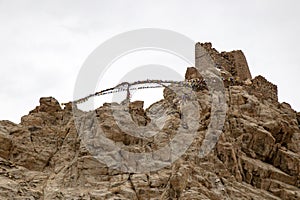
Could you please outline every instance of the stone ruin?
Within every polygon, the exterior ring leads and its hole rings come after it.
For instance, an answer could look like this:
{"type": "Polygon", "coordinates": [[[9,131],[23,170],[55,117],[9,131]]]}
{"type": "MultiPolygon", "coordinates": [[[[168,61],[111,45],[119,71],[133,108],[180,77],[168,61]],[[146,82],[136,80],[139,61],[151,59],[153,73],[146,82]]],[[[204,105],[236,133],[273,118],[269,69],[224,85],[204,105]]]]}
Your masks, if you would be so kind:
{"type": "Polygon", "coordinates": [[[210,43],[196,43],[195,48],[196,65],[200,65],[201,64],[197,62],[197,58],[201,56],[202,51],[199,49],[205,49],[210,55],[216,65],[217,68],[225,70],[235,77],[239,77],[240,80],[244,81],[248,79],[252,79],[252,78],[248,65],[247,61],[242,51],[240,50],[228,52],[223,52],[219,53],[215,48],[212,48],[212,44],[210,43]]]}
{"type": "MultiPolygon", "coordinates": [[[[213,48],[211,43],[197,43],[195,46],[195,63],[199,68],[202,67],[200,62],[198,59],[202,56],[205,51],[209,54],[216,68],[220,70],[222,77],[224,81],[224,86],[227,87],[234,85],[243,85],[250,95],[251,94],[255,95],[258,99],[263,100],[268,100],[274,102],[278,102],[278,95],[277,86],[272,83],[268,81],[262,76],[258,76],[253,79],[250,71],[248,65],[246,58],[244,54],[241,50],[237,50],[229,52],[223,52],[219,53],[215,48],[213,48]]],[[[197,78],[202,80],[203,79],[199,72],[193,67],[189,67],[186,72],[185,79],[188,80],[197,78]]]]}
{"type": "MultiPolygon", "coordinates": [[[[244,86],[244,89],[250,94],[254,95],[261,100],[269,100],[273,102],[278,102],[277,91],[277,86],[271,83],[261,76],[257,76],[253,80],[245,56],[241,50],[237,50],[229,52],[223,52],[219,53],[215,48],[212,48],[212,43],[196,43],[195,48],[195,65],[200,71],[200,72],[194,67],[188,67],[185,76],[185,81],[161,80],[150,80],[138,81],[131,83],[124,82],[114,87],[103,90],[74,101],[74,105],[82,103],[93,97],[108,94],[125,91],[127,92],[126,99],[124,102],[130,101],[130,91],[136,89],[141,89],[163,87],[163,84],[172,84],[191,87],[193,90],[198,91],[208,89],[208,83],[215,80],[207,77],[205,78],[202,76],[205,71],[214,68],[219,71],[225,87],[237,85],[244,86]],[[137,86],[142,84],[148,85],[139,87],[137,86]],[[157,84],[154,86],[150,85],[152,84],[157,84]],[[204,56],[208,54],[210,56],[204,56]]],[[[68,104],[62,104],[66,106],[68,104]]]]}

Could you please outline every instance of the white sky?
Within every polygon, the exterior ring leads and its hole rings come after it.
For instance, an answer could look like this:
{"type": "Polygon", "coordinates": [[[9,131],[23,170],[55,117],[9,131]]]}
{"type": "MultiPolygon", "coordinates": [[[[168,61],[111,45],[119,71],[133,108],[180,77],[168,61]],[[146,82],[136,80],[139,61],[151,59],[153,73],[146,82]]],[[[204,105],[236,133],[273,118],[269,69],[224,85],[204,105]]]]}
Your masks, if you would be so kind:
{"type": "Polygon", "coordinates": [[[260,74],[266,77],[270,81],[278,85],[280,102],[284,101],[290,103],[294,109],[300,111],[299,68],[300,54],[300,25],[300,1],[296,0],[226,0],[213,1],[191,0],[166,0],[162,1],[130,0],[123,1],[119,0],[91,0],[87,1],[81,0],[51,0],[46,1],[32,0],[0,0],[0,119],[6,119],[19,123],[21,117],[38,105],[39,98],[45,96],[53,96],[61,102],[67,102],[73,99],[73,91],[76,78],[82,64],[89,54],[100,44],[113,36],[123,32],[141,28],[158,28],[169,29],[183,34],[196,41],[205,42],[212,42],[214,47],[220,51],[226,51],[241,49],[246,55],[253,77],[260,74]]]}

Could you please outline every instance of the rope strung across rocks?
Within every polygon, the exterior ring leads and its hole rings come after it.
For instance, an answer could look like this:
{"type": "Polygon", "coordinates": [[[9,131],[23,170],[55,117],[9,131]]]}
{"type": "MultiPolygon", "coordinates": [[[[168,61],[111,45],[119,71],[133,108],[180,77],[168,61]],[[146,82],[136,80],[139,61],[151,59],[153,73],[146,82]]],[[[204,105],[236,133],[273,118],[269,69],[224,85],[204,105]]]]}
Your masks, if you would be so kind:
{"type": "MultiPolygon", "coordinates": [[[[140,81],[136,81],[132,83],[125,82],[121,83],[114,87],[103,90],[79,99],[72,102],[72,103],[76,104],[80,104],[85,102],[89,100],[88,99],[96,96],[100,96],[115,93],[123,92],[127,92],[127,99],[131,98],[130,97],[130,91],[143,89],[158,88],[169,87],[165,84],[173,84],[181,87],[185,87],[198,88],[205,87],[207,82],[212,81],[214,80],[210,80],[202,79],[194,78],[196,79],[192,79],[183,81],[163,80],[148,80],[150,79],[140,81]],[[146,83],[146,86],[139,86],[138,88],[138,85],[145,85],[146,83]],[[155,85],[148,85],[150,84],[157,84],[155,85]]],[[[235,81],[236,79],[232,77],[231,77],[226,80],[231,81],[235,81]]],[[[223,82],[226,79],[222,77],[223,82]]]]}
{"type": "MultiPolygon", "coordinates": [[[[72,103],[76,104],[80,104],[85,102],[89,100],[88,99],[93,97],[98,96],[115,93],[128,91],[126,92],[129,93],[133,90],[147,89],[154,88],[159,88],[166,87],[168,86],[164,84],[175,84],[181,86],[190,86],[189,84],[184,81],[163,80],[151,80],[147,79],[147,80],[133,82],[133,83],[124,82],[117,85],[117,86],[103,90],[100,91],[93,94],[91,94],[83,98],[81,98],[72,102],[72,103]],[[146,84],[159,84],[157,85],[150,85],[136,87],[139,85],[144,85],[146,84]]],[[[130,97],[130,93],[127,97],[128,98],[130,97]]]]}

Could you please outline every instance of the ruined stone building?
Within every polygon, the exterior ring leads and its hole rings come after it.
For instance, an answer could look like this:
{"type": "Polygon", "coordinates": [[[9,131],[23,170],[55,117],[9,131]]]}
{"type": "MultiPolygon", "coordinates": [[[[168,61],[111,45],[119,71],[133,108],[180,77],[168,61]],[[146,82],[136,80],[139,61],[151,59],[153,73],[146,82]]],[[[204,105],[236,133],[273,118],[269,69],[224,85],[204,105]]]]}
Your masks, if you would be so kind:
{"type": "MultiPolygon", "coordinates": [[[[212,48],[212,43],[197,43],[195,46],[195,63],[197,68],[203,68],[200,63],[203,63],[203,59],[201,62],[197,60],[207,52],[210,56],[212,60],[211,62],[216,66],[213,66],[226,72],[227,76],[224,76],[226,82],[230,76],[232,77],[231,81],[234,82],[233,84],[240,84],[244,85],[246,90],[251,94],[255,95],[258,99],[263,100],[269,100],[274,102],[278,102],[278,95],[277,86],[272,83],[268,81],[262,76],[258,76],[253,79],[245,56],[241,50],[237,50],[229,52],[223,52],[219,53],[215,48],[212,48]]],[[[195,69],[188,69],[186,75],[186,79],[190,79],[194,77],[201,77],[198,72],[196,74],[195,69]]],[[[225,86],[232,85],[232,84],[225,84],[225,86]]]]}

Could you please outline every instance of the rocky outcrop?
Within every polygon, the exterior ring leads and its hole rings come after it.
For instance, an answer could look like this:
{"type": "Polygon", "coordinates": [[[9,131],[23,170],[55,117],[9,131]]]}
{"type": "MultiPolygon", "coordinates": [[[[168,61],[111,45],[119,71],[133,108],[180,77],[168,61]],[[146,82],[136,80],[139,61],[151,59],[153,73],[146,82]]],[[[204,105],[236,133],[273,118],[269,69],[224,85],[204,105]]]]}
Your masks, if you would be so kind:
{"type": "MultiPolygon", "coordinates": [[[[60,107],[58,101],[51,97],[40,98],[40,105],[23,117],[20,124],[0,120],[0,199],[216,199],[287,199],[300,199],[300,114],[296,112],[286,103],[278,103],[275,98],[269,97],[270,101],[263,96],[265,90],[256,82],[263,78],[255,78],[247,84],[228,85],[225,89],[227,108],[226,117],[222,133],[216,145],[211,153],[203,158],[199,157],[199,151],[211,121],[212,99],[210,92],[206,89],[196,90],[195,95],[199,104],[199,123],[194,140],[182,156],[165,167],[155,171],[131,173],[117,170],[99,161],[88,149],[82,136],[78,134],[78,127],[85,133],[93,133],[90,127],[94,124],[102,130],[105,137],[115,142],[116,146],[131,152],[151,152],[167,145],[173,140],[182,125],[184,99],[174,93],[170,87],[164,91],[164,99],[155,103],[144,111],[142,101],[131,102],[128,107],[115,103],[107,103],[92,112],[79,112],[84,117],[75,124],[71,103],[67,104],[64,109],[60,107]],[[125,124],[127,131],[138,134],[137,127],[146,127],[152,123],[161,130],[147,139],[135,137],[125,132],[120,126],[125,124]],[[117,110],[128,110],[128,115],[118,115],[117,110]],[[136,126],[126,122],[129,116],[136,126]],[[96,116],[92,121],[90,116],[96,116]],[[114,118],[120,118],[119,122],[114,118]]],[[[159,155],[161,160],[166,162],[170,161],[170,154],[163,152],[159,155]]],[[[188,77],[200,78],[189,69],[188,77]]],[[[224,59],[224,65],[232,61],[224,59]]]]}
{"type": "Polygon", "coordinates": [[[297,121],[299,125],[300,128],[300,113],[299,111],[296,115],[297,117],[297,121]]]}
{"type": "Polygon", "coordinates": [[[188,67],[186,72],[185,75],[185,79],[187,80],[196,79],[203,80],[203,77],[202,76],[196,68],[192,67],[188,67]]]}
{"type": "Polygon", "coordinates": [[[278,102],[278,95],[277,86],[268,81],[262,76],[258,76],[254,78],[248,86],[249,87],[245,87],[249,94],[253,94],[254,95],[258,98],[262,100],[266,100],[273,101],[274,103],[278,102]]]}

